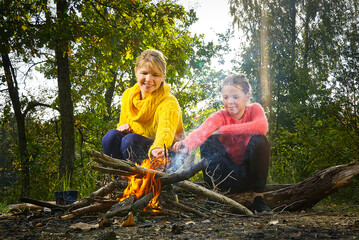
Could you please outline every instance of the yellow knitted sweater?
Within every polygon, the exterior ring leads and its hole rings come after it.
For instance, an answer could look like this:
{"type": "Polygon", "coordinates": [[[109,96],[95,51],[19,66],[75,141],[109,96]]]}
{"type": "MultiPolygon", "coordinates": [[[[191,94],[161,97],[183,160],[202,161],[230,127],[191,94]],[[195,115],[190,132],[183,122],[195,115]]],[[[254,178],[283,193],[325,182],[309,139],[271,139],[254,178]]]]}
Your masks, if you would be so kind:
{"type": "Polygon", "coordinates": [[[132,129],[134,133],[141,135],[154,140],[153,144],[150,148],[148,153],[150,158],[150,152],[155,148],[164,148],[164,143],[168,149],[172,144],[172,143],[180,140],[184,138],[184,132],[181,111],[178,101],[170,92],[170,85],[165,84],[155,91],[149,96],[143,100],[140,99],[140,86],[136,83],[132,88],[128,89],[123,93],[122,100],[120,120],[117,127],[122,125],[128,123],[132,129]]]}

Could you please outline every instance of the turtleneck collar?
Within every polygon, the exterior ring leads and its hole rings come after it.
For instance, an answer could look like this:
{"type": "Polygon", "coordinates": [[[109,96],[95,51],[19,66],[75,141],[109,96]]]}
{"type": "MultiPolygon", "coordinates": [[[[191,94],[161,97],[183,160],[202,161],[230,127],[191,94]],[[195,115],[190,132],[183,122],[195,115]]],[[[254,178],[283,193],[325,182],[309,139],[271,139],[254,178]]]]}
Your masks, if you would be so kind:
{"type": "Polygon", "coordinates": [[[130,93],[129,97],[130,101],[126,103],[126,108],[130,111],[128,111],[130,116],[134,121],[141,122],[146,122],[150,119],[153,118],[155,113],[158,106],[162,101],[165,98],[170,95],[170,86],[165,83],[158,89],[150,94],[146,99],[141,100],[141,94],[139,85],[136,83],[133,87],[129,89],[130,93]]]}

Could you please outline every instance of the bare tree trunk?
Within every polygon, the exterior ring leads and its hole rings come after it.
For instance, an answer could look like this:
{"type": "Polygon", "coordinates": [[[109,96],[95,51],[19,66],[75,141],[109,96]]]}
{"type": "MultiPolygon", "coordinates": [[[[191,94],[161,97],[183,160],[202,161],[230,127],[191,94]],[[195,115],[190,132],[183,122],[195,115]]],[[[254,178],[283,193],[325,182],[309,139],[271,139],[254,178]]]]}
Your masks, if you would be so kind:
{"type": "MultiPolygon", "coordinates": [[[[73,107],[71,92],[70,72],[69,67],[69,61],[67,52],[69,48],[68,40],[58,39],[55,51],[57,68],[58,78],[58,88],[60,108],[61,124],[61,134],[62,148],[60,162],[60,177],[65,176],[71,176],[74,166],[75,155],[74,152],[75,147],[74,132],[73,107]]],[[[68,17],[66,12],[68,7],[66,0],[59,0],[57,3],[57,16],[59,20],[59,31],[66,31],[66,26],[64,25],[68,17]]]]}
{"type": "Polygon", "coordinates": [[[104,120],[111,120],[112,116],[112,105],[113,97],[115,89],[117,76],[117,71],[111,71],[113,77],[110,83],[109,82],[109,86],[106,90],[105,95],[105,99],[106,105],[107,115],[105,115],[104,120]]]}
{"type": "Polygon", "coordinates": [[[9,93],[10,97],[13,107],[17,124],[17,130],[19,149],[20,154],[21,172],[21,196],[24,197],[29,196],[30,192],[30,183],[29,156],[27,148],[27,141],[25,127],[25,115],[22,113],[16,77],[13,70],[10,59],[8,54],[3,53],[2,55],[1,53],[3,65],[9,93]]]}

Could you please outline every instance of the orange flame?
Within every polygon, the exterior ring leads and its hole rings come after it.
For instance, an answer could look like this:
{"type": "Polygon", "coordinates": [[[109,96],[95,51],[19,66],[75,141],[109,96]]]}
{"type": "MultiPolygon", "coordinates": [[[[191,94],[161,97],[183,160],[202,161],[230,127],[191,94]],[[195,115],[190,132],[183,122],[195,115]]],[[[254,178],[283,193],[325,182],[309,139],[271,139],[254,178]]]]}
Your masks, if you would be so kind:
{"type": "MultiPolygon", "coordinates": [[[[133,175],[128,177],[129,182],[127,188],[124,190],[123,197],[118,201],[121,202],[130,196],[134,195],[138,198],[151,192],[153,192],[153,197],[147,206],[142,210],[146,211],[147,207],[155,208],[159,208],[158,204],[159,204],[158,198],[160,193],[161,187],[161,183],[159,179],[155,179],[155,173],[148,172],[143,178],[138,178],[138,175],[133,175]]],[[[165,160],[159,159],[154,160],[150,161],[149,159],[145,159],[140,166],[148,169],[160,169],[165,164],[165,160]]]]}

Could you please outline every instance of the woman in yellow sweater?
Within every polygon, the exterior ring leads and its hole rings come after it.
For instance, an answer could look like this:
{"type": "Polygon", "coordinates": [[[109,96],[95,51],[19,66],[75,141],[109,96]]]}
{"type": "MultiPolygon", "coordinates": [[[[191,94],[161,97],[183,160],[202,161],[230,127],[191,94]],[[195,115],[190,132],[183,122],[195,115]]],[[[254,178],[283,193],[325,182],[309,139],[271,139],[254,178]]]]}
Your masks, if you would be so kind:
{"type": "Polygon", "coordinates": [[[175,142],[181,140],[184,136],[184,132],[180,106],[177,100],[170,92],[170,86],[165,83],[166,69],[166,63],[164,55],[159,50],[149,49],[141,53],[136,62],[135,71],[137,82],[132,88],[126,90],[123,94],[122,99],[120,119],[116,129],[112,129],[105,134],[102,140],[102,146],[105,154],[118,159],[129,159],[139,164],[146,158],[156,159],[164,157],[164,145],[167,149],[175,142]]]}

